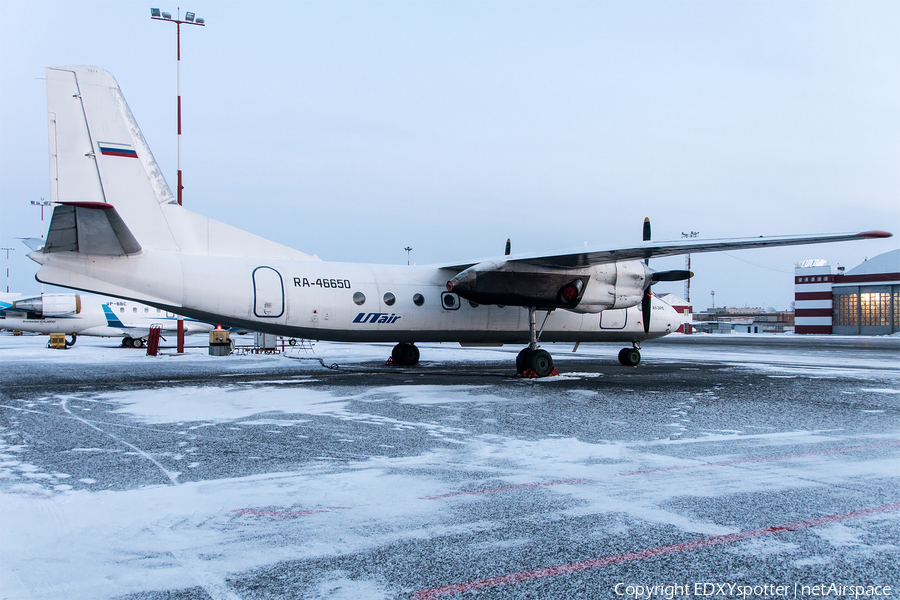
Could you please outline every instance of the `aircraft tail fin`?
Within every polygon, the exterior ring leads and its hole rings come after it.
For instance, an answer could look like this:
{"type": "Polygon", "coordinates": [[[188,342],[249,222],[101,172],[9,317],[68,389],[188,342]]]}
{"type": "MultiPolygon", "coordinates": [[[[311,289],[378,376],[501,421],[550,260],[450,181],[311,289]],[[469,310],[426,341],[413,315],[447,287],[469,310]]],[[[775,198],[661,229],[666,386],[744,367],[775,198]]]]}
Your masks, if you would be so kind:
{"type": "Polygon", "coordinates": [[[107,304],[102,304],[103,311],[109,327],[120,328],[124,328],[124,325],[107,304]]]}
{"type": "Polygon", "coordinates": [[[90,65],[47,68],[48,129],[50,157],[51,201],[64,206],[57,206],[44,254],[68,250],[79,253],[119,256],[138,253],[143,249],[182,254],[307,259],[314,257],[185,210],[176,201],[114,77],[103,69],[90,65]]]}
{"type": "Polygon", "coordinates": [[[145,246],[171,251],[178,249],[172,231],[161,206],[174,202],[174,197],[134,118],[114,77],[103,69],[86,66],[47,68],[48,129],[49,137],[51,201],[65,205],[53,211],[57,227],[57,245],[50,247],[50,236],[45,252],[60,251],[61,245],[73,250],[73,235],[77,230],[77,251],[86,252],[99,248],[102,254],[130,254],[145,246]],[[121,245],[124,252],[111,252],[111,246],[121,245]],[[87,240],[99,234],[101,239],[93,245],[87,240]]]}

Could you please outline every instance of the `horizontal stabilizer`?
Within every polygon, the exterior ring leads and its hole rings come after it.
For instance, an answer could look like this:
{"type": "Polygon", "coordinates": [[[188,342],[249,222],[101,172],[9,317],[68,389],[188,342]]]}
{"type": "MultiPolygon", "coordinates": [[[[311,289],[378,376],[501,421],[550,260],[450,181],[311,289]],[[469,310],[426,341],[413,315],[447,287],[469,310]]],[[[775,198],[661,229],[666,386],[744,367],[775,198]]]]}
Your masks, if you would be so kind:
{"type": "Polygon", "coordinates": [[[30,250],[34,251],[42,249],[45,243],[44,239],[40,238],[16,238],[23,242],[30,250]]]}
{"type": "Polygon", "coordinates": [[[51,221],[46,243],[43,248],[43,253],[66,252],[74,252],[93,255],[120,256],[135,254],[141,251],[141,247],[112,205],[101,203],[67,203],[55,207],[51,221]]]}

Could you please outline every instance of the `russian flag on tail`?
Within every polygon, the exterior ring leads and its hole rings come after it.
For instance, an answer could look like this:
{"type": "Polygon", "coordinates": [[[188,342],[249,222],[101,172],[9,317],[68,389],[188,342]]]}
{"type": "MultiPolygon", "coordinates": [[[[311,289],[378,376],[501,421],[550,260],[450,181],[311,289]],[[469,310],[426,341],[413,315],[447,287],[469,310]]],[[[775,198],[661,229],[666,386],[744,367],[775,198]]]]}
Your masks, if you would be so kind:
{"type": "Polygon", "coordinates": [[[136,152],[130,145],[104,142],[98,142],[98,145],[101,155],[108,156],[114,156],[132,158],[139,158],[136,152]]]}

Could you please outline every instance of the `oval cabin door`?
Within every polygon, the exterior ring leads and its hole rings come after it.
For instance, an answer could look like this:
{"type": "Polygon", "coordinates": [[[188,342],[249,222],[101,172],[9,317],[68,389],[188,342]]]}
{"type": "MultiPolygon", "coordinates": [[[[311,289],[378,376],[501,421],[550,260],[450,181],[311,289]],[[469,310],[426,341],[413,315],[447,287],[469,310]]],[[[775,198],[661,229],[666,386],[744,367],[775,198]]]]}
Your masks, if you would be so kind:
{"type": "Polygon", "coordinates": [[[284,314],[284,290],[282,277],[278,271],[270,267],[258,267],[252,273],[254,292],[254,316],[262,318],[278,318],[284,314]]]}

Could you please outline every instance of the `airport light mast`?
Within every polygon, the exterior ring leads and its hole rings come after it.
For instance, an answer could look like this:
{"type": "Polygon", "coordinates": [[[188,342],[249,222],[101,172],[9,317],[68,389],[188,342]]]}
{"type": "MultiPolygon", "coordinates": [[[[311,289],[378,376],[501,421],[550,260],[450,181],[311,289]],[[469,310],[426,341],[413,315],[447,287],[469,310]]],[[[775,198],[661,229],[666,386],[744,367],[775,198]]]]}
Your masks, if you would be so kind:
{"type": "MultiPolygon", "coordinates": [[[[684,287],[684,300],[690,307],[690,276],[685,280],[684,287]]],[[[681,237],[684,238],[695,238],[699,237],[699,231],[691,231],[688,233],[682,232],[681,237]]],[[[691,255],[689,251],[685,256],[685,270],[690,272],[691,268],[691,255]]],[[[684,325],[684,333],[688,334],[692,334],[692,323],[686,323],[684,325]]],[[[690,309],[693,312],[692,306],[690,309]]]]}
{"type": "MultiPolygon", "coordinates": [[[[180,6],[176,15],[177,19],[172,19],[171,13],[163,12],[158,8],[151,8],[151,19],[154,20],[171,22],[176,24],[177,56],[177,138],[178,142],[177,149],[177,205],[182,206],[182,192],[183,188],[182,181],[181,141],[182,129],[180,73],[180,24],[205,26],[205,19],[197,18],[193,12],[187,12],[183,21],[180,16],[180,6]]],[[[177,353],[184,353],[184,328],[183,319],[178,319],[177,334],[177,353]]]]}
{"type": "Polygon", "coordinates": [[[5,250],[6,252],[7,265],[6,272],[6,279],[7,283],[6,288],[6,292],[9,293],[9,252],[15,250],[14,248],[4,247],[0,249],[1,250],[5,250]]]}
{"type": "MultiPolygon", "coordinates": [[[[44,219],[44,208],[52,205],[53,203],[50,201],[46,201],[42,197],[39,202],[37,201],[30,201],[31,205],[40,206],[41,208],[41,214],[42,226],[44,219]]],[[[42,229],[43,232],[43,226],[42,229]]]]}
{"type": "MultiPolygon", "coordinates": [[[[690,301],[690,278],[686,278],[684,286],[684,300],[689,303],[690,301]]],[[[696,238],[700,235],[698,231],[691,231],[689,233],[681,232],[681,238],[696,238]]],[[[691,255],[689,251],[685,256],[685,270],[690,271],[691,263],[691,255]]]]}

